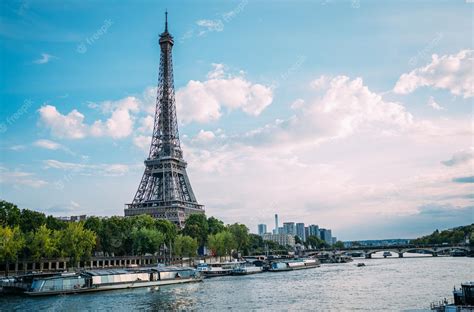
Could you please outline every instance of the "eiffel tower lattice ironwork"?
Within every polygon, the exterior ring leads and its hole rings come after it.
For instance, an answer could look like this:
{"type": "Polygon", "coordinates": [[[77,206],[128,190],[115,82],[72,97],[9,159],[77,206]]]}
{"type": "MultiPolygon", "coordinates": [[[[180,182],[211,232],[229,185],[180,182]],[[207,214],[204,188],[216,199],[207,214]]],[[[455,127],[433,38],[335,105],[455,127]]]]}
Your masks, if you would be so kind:
{"type": "Polygon", "coordinates": [[[131,216],[143,214],[147,214],[159,219],[166,219],[182,227],[187,217],[194,213],[204,213],[204,206],[198,203],[192,189],[186,170],[187,163],[183,160],[183,154],[180,144],[176,111],[172,61],[173,38],[168,31],[167,11],[166,13],[165,31],[160,35],[159,42],[161,51],[158,86],[154,127],[149,155],[145,162],[145,170],[137,191],[131,204],[126,204],[125,216],[131,216]]]}

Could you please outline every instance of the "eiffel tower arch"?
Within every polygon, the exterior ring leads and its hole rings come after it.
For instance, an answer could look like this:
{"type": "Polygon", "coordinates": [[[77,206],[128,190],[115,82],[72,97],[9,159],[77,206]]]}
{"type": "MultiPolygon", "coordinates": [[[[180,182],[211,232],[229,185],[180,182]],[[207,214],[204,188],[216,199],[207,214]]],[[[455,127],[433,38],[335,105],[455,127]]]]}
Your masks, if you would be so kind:
{"type": "Polygon", "coordinates": [[[160,35],[159,42],[161,51],[158,86],[153,134],[149,154],[145,162],[145,171],[133,200],[131,204],[126,204],[125,216],[133,216],[143,214],[148,214],[155,218],[169,220],[182,228],[187,217],[194,213],[204,213],[204,206],[198,204],[190,183],[186,170],[187,163],[184,161],[183,154],[180,144],[176,110],[172,58],[173,37],[168,31],[167,11],[166,13],[165,31],[160,35]]]}

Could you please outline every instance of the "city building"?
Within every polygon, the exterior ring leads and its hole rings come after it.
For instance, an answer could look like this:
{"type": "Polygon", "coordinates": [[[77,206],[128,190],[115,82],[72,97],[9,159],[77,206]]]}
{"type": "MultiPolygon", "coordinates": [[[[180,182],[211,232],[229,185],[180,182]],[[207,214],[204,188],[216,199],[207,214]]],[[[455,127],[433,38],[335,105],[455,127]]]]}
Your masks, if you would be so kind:
{"type": "Polygon", "coordinates": [[[334,245],[337,241],[337,237],[332,237],[332,245],[334,245]]]}
{"type": "Polygon", "coordinates": [[[320,231],[320,238],[324,241],[329,245],[332,245],[332,236],[331,231],[332,230],[328,229],[321,228],[320,231]]]}
{"type": "Polygon", "coordinates": [[[305,228],[305,227],[304,223],[296,223],[296,235],[299,237],[302,242],[306,241],[305,228]]]}
{"type": "Polygon", "coordinates": [[[265,233],[263,236],[263,239],[275,242],[283,246],[288,246],[286,245],[293,247],[295,246],[295,240],[294,235],[280,233],[278,234],[265,233]]]}
{"type": "Polygon", "coordinates": [[[313,224],[308,226],[309,236],[307,237],[312,236],[314,236],[318,238],[321,238],[320,233],[319,227],[320,226],[316,225],[313,224]]]}
{"type": "Polygon", "coordinates": [[[266,224],[258,224],[258,235],[263,236],[266,232],[267,234],[267,228],[266,224]]]}
{"type": "Polygon", "coordinates": [[[305,227],[305,238],[308,239],[310,235],[309,234],[309,227],[305,227]]]}
{"type": "Polygon", "coordinates": [[[295,236],[296,235],[296,231],[295,224],[294,222],[284,222],[283,225],[283,233],[295,236]]]}
{"type": "Polygon", "coordinates": [[[57,217],[55,218],[61,221],[70,222],[75,222],[84,221],[88,218],[87,217],[86,215],[81,215],[77,216],[73,216],[57,217]]]}
{"type": "Polygon", "coordinates": [[[279,225],[278,214],[275,214],[275,225],[274,234],[278,234],[279,225]]]}

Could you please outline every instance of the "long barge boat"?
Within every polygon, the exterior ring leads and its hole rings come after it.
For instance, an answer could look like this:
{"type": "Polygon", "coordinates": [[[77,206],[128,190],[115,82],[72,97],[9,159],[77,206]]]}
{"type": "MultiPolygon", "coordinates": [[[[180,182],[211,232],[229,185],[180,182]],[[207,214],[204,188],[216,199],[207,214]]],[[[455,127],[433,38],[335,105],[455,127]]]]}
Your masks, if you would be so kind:
{"type": "MultiPolygon", "coordinates": [[[[70,294],[134,288],[145,287],[157,287],[166,285],[196,282],[202,281],[201,273],[192,268],[162,267],[156,268],[149,268],[129,270],[122,269],[94,270],[83,271],[79,273],[66,273],[58,274],[46,277],[37,277],[33,278],[31,283],[22,289],[22,293],[31,296],[40,296],[70,294]]],[[[10,286],[3,285],[4,290],[10,286]]]]}

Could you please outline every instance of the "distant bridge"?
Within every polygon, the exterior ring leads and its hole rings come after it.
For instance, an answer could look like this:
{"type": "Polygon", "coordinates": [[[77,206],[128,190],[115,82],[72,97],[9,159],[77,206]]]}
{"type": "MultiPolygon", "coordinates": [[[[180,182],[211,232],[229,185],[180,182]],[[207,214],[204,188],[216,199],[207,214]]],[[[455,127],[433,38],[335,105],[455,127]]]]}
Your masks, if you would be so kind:
{"type": "Polygon", "coordinates": [[[304,252],[308,255],[314,255],[319,254],[322,252],[328,252],[340,253],[363,252],[366,258],[372,258],[372,254],[379,252],[392,252],[398,254],[399,258],[403,258],[403,254],[406,253],[424,251],[422,252],[430,254],[433,256],[437,256],[444,253],[448,251],[465,251],[468,256],[471,252],[471,247],[464,245],[397,245],[390,246],[361,246],[346,248],[335,250],[307,250],[304,252]]]}

